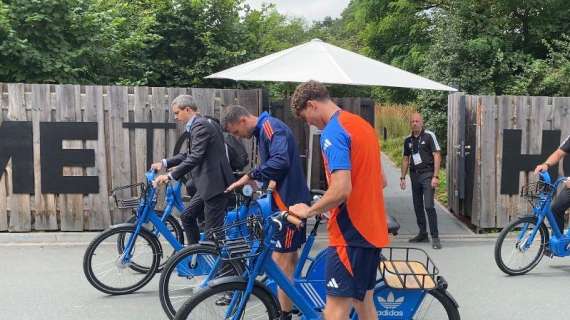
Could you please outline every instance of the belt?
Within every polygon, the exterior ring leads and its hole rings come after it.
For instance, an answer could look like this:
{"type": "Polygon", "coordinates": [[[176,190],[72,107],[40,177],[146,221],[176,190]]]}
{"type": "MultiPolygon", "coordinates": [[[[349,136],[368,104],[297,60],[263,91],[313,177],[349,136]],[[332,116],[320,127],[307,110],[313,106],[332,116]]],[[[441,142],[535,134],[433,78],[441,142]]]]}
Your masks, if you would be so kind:
{"type": "Polygon", "coordinates": [[[410,169],[411,173],[423,174],[428,172],[432,172],[432,173],[434,172],[434,168],[422,168],[420,169],[410,169]]]}

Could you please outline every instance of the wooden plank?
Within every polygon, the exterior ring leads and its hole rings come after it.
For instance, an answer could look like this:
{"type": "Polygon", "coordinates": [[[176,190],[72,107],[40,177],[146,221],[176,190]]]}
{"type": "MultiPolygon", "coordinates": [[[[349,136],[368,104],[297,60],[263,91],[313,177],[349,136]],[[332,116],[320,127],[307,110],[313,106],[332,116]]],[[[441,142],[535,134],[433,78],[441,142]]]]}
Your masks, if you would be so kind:
{"type": "MultiPolygon", "coordinates": [[[[108,92],[104,102],[109,110],[109,135],[108,146],[110,158],[110,168],[107,170],[111,172],[111,189],[131,184],[130,179],[130,161],[128,153],[129,147],[128,130],[123,128],[123,122],[128,122],[128,100],[127,87],[117,86],[112,86],[108,88],[108,92]]],[[[125,222],[130,216],[129,210],[121,210],[113,208],[111,215],[111,223],[114,224],[125,222]]]]}
{"type": "MultiPolygon", "coordinates": [[[[248,109],[251,113],[255,114],[255,112],[259,110],[259,96],[261,93],[259,89],[254,89],[252,90],[239,90],[237,93],[238,103],[242,106],[248,109]]],[[[285,109],[288,109],[288,104],[286,104],[285,109]]]]}
{"type": "MultiPolygon", "coordinates": [[[[135,168],[130,168],[136,171],[136,181],[132,182],[145,182],[145,172],[150,168],[147,168],[147,133],[145,129],[129,129],[129,131],[134,132],[134,142],[132,138],[130,140],[135,143],[131,143],[135,149],[135,153],[131,156],[135,158],[135,168]]],[[[150,122],[150,106],[149,87],[134,87],[134,121],[138,123],[143,122],[150,122]]]]}
{"type": "MultiPolygon", "coordinates": [[[[61,225],[60,227],[62,231],[79,231],[83,230],[83,195],[69,194],[60,194],[57,200],[60,213],[61,225]]],[[[79,88],[72,85],[58,85],[56,88],[56,120],[59,122],[73,122],[78,121],[79,97],[79,88]]],[[[82,175],[82,168],[63,167],[63,176],[78,176],[82,175]]],[[[82,143],[74,141],[64,141],[62,143],[62,149],[81,148],[82,143]]]]}
{"type": "Polygon", "coordinates": [[[42,194],[41,189],[41,159],[40,136],[40,122],[45,122],[50,121],[50,110],[52,106],[50,102],[50,89],[49,85],[44,85],[34,84],[32,87],[32,113],[33,133],[34,167],[34,195],[35,209],[33,212],[34,222],[33,229],[38,230],[57,230],[59,227],[57,223],[57,214],[55,196],[52,194],[42,194]]]}
{"type": "Polygon", "coordinates": [[[495,227],[496,207],[496,192],[497,188],[496,173],[496,164],[495,160],[496,154],[496,108],[494,104],[494,97],[490,96],[479,97],[482,109],[481,118],[482,122],[481,135],[481,186],[485,186],[481,190],[481,198],[480,207],[481,214],[480,227],[484,228],[495,227]]]}
{"type": "MultiPolygon", "coordinates": [[[[7,192],[7,173],[5,168],[0,168],[1,172],[0,183],[0,231],[8,231],[8,223],[7,192]]],[[[0,83],[0,126],[5,119],[4,114],[8,112],[8,101],[7,84],[0,83]]]]}
{"type": "MultiPolygon", "coordinates": [[[[499,96],[498,117],[497,155],[497,178],[499,182],[502,181],[503,154],[504,129],[513,129],[515,125],[516,113],[515,103],[512,96],[499,96]]],[[[501,228],[507,224],[511,216],[515,215],[516,210],[512,206],[513,198],[509,195],[504,195],[500,193],[500,189],[499,187],[497,198],[497,226],[501,228]]]]}
{"type": "Polygon", "coordinates": [[[379,267],[380,272],[384,275],[384,278],[388,285],[393,288],[406,288],[410,289],[415,288],[422,288],[431,289],[436,287],[435,282],[422,263],[415,261],[406,261],[388,260],[380,262],[379,267]]]}
{"type": "Polygon", "coordinates": [[[213,116],[213,108],[215,89],[191,88],[191,94],[195,100],[198,106],[198,111],[203,115],[213,116]]]}
{"type": "MultiPolygon", "coordinates": [[[[168,110],[170,103],[168,100],[166,88],[161,87],[152,87],[151,107],[150,109],[152,122],[157,123],[164,123],[166,118],[166,113],[168,110]]],[[[153,155],[152,162],[159,161],[165,157],[166,150],[165,147],[165,130],[161,129],[157,130],[154,130],[153,151],[153,155]]],[[[161,210],[164,208],[164,196],[159,196],[156,207],[161,210]]],[[[159,191],[164,193],[164,189],[159,191]]]]}
{"type": "MultiPolygon", "coordinates": [[[[12,194],[12,166],[11,164],[12,160],[10,160],[7,166],[6,171],[5,178],[7,182],[7,207],[9,211],[9,223],[8,227],[9,231],[15,231],[19,232],[31,230],[30,194],[12,194]]],[[[8,110],[6,120],[23,121],[28,120],[26,114],[24,92],[24,84],[8,84],[8,110]]]]}
{"type": "Polygon", "coordinates": [[[99,179],[99,193],[89,195],[86,199],[86,212],[84,228],[87,230],[99,230],[107,228],[111,223],[111,217],[109,209],[109,201],[107,183],[106,152],[105,148],[104,133],[105,127],[103,113],[103,91],[101,86],[87,86],[85,95],[86,101],[84,115],[84,121],[91,122],[97,122],[98,130],[98,137],[97,141],[90,140],[86,142],[86,149],[95,149],[95,167],[86,168],[87,176],[97,176],[99,179]]]}

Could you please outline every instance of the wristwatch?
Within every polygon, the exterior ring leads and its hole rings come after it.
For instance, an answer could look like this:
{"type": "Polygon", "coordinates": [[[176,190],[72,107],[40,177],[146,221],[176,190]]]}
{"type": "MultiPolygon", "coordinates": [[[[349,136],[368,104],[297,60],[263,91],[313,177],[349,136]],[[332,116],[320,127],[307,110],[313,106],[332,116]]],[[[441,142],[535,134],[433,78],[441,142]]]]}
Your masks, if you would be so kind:
{"type": "Polygon", "coordinates": [[[250,179],[255,180],[254,174],[254,170],[252,170],[248,172],[247,175],[250,179]]]}
{"type": "Polygon", "coordinates": [[[405,180],[405,175],[404,177],[400,177],[400,180],[405,180]]]}

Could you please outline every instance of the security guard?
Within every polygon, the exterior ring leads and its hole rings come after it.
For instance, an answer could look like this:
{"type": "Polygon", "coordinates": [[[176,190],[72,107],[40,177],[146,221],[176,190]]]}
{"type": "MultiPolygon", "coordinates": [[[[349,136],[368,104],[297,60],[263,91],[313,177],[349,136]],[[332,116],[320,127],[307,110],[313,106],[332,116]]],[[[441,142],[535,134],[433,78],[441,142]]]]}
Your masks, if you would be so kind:
{"type": "Polygon", "coordinates": [[[411,135],[406,138],[404,142],[404,148],[400,182],[401,189],[405,191],[406,185],[405,177],[409,167],[412,185],[413,203],[419,229],[419,234],[408,241],[413,242],[428,242],[425,213],[427,213],[432,241],[432,245],[434,249],[441,249],[441,245],[438,234],[437,219],[436,211],[434,205],[434,192],[438,185],[439,181],[438,175],[441,161],[440,148],[436,137],[434,133],[423,128],[423,119],[419,113],[414,113],[411,117],[411,135]]]}

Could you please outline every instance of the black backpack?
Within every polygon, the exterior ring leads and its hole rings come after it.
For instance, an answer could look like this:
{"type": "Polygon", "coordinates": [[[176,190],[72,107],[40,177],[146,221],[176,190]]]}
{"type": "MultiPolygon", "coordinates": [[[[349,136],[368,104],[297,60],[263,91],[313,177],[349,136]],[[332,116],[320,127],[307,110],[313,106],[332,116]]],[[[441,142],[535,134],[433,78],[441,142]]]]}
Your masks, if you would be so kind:
{"type": "Polygon", "coordinates": [[[248,164],[248,156],[247,151],[245,147],[239,139],[228,133],[224,131],[224,140],[227,149],[230,165],[233,171],[242,171],[248,164]]]}

